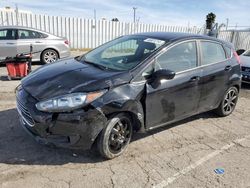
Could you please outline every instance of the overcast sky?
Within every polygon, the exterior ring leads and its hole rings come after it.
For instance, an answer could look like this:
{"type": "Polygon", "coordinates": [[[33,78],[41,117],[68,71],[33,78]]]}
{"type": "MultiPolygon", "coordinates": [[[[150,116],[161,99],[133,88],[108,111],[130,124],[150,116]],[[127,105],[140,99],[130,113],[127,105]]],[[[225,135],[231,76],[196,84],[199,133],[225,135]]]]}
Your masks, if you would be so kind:
{"type": "Polygon", "coordinates": [[[0,0],[0,7],[7,6],[14,7],[17,2],[19,9],[28,10],[37,13],[52,15],[70,16],[74,16],[86,18],[94,18],[94,8],[96,11],[97,19],[106,18],[109,20],[116,17],[121,21],[129,22],[133,21],[133,11],[132,7],[137,7],[137,18],[143,23],[150,23],[172,25],[183,25],[187,26],[189,22],[191,26],[202,26],[205,22],[206,15],[210,12],[214,12],[217,16],[217,22],[221,23],[225,23],[227,18],[229,18],[229,25],[235,26],[236,24],[239,26],[250,26],[250,0],[173,0],[97,0],[22,0],[0,0]]]}

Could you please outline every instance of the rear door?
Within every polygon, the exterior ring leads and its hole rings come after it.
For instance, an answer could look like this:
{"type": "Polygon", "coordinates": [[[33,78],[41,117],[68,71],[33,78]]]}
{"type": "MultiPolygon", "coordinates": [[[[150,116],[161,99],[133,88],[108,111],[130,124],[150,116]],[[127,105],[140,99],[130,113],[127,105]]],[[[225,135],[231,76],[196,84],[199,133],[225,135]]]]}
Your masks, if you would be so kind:
{"type": "Polygon", "coordinates": [[[221,100],[227,88],[228,80],[228,74],[230,74],[231,68],[231,67],[229,63],[227,63],[227,57],[225,51],[223,47],[220,43],[212,41],[200,41],[199,45],[200,47],[201,61],[202,72],[201,83],[202,84],[201,99],[199,105],[199,110],[200,112],[205,111],[207,111],[215,108],[221,100]]]}
{"type": "Polygon", "coordinates": [[[17,49],[16,30],[14,29],[0,29],[0,60],[3,59],[4,59],[9,56],[15,56],[17,53],[17,49]]]}
{"type": "MultiPolygon", "coordinates": [[[[34,46],[33,47],[33,52],[40,52],[44,50],[46,46],[46,43],[44,39],[43,34],[40,33],[36,31],[24,29],[18,29],[18,33],[17,48],[18,53],[29,53],[30,51],[30,45],[34,46]]],[[[35,59],[40,59],[39,54],[40,53],[35,53],[33,57],[35,59]]]]}
{"type": "MultiPolygon", "coordinates": [[[[155,88],[149,83],[146,84],[146,97],[145,101],[146,121],[146,125],[147,129],[149,129],[163,125],[169,122],[185,118],[196,113],[199,100],[200,96],[200,81],[201,71],[198,66],[198,58],[196,45],[196,41],[189,41],[180,43],[167,50],[167,51],[156,58],[155,63],[154,70],[161,69],[169,69],[176,72],[176,76],[171,80],[161,80],[161,84],[156,88],[155,88]]],[[[146,73],[151,71],[146,70],[146,73]]]]}

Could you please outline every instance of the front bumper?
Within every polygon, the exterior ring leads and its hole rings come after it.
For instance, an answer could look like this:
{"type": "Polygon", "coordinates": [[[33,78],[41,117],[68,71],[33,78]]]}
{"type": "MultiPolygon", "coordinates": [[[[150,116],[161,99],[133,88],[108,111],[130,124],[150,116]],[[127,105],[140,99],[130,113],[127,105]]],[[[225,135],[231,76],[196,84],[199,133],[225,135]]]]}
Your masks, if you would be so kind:
{"type": "Polygon", "coordinates": [[[24,129],[37,141],[42,144],[51,145],[58,147],[70,148],[75,149],[90,149],[98,135],[105,126],[107,122],[105,115],[99,110],[94,108],[85,109],[81,109],[68,113],[45,113],[41,112],[36,109],[35,105],[37,101],[35,99],[22,89],[18,89],[16,94],[17,98],[17,108],[20,119],[20,122],[24,129]]]}

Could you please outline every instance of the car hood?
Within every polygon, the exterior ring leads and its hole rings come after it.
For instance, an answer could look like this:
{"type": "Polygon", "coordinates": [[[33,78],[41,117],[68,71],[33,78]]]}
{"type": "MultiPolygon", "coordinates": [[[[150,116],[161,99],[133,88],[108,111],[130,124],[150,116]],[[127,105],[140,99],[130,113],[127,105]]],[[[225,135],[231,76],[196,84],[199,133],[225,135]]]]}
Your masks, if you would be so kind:
{"type": "Polygon", "coordinates": [[[250,67],[250,57],[241,55],[240,57],[242,66],[246,67],[250,67]]]}
{"type": "Polygon", "coordinates": [[[61,60],[57,62],[43,66],[34,71],[25,78],[21,82],[23,88],[34,97],[38,100],[42,100],[66,94],[77,92],[87,92],[96,91],[116,86],[127,83],[132,79],[131,74],[127,72],[120,72],[116,71],[102,70],[89,64],[83,63],[78,61],[73,58],[69,58],[71,59],[61,60]]]}

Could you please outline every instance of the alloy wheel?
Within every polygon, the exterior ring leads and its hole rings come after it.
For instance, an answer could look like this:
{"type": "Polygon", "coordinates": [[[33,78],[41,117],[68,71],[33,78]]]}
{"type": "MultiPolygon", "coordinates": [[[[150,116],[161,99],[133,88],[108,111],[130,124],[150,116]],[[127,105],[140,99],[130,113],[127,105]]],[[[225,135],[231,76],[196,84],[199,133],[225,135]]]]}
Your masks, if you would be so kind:
{"type": "Polygon", "coordinates": [[[237,101],[238,95],[237,91],[233,88],[229,90],[226,95],[223,102],[223,109],[226,114],[230,114],[234,109],[236,105],[237,101]]]}
{"type": "Polygon", "coordinates": [[[58,54],[57,56],[56,52],[52,51],[48,50],[50,51],[45,52],[44,57],[44,61],[47,63],[52,63],[56,61],[58,58],[58,54]]]}
{"type": "Polygon", "coordinates": [[[129,142],[132,134],[132,130],[130,121],[128,119],[124,118],[125,119],[120,119],[113,127],[110,134],[109,139],[109,150],[113,153],[119,153],[129,142]]]}

